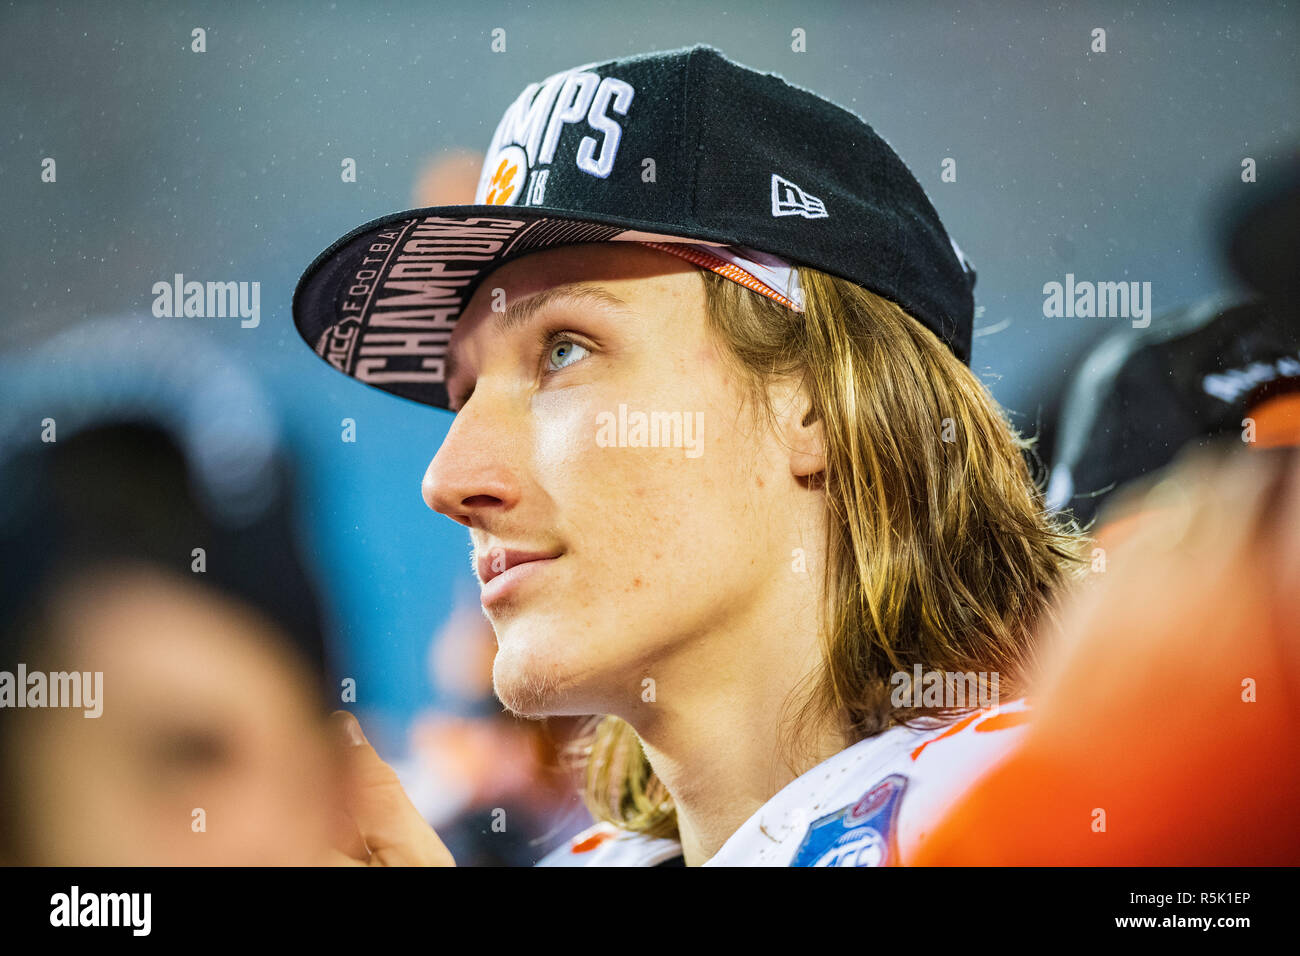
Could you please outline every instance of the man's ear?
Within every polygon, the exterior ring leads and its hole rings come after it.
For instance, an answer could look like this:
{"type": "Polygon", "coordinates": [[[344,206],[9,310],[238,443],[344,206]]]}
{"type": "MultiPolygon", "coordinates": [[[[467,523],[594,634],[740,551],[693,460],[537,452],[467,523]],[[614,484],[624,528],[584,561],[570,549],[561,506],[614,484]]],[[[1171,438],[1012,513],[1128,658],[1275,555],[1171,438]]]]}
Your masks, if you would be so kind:
{"type": "Polygon", "coordinates": [[[814,410],[810,395],[798,380],[787,380],[774,394],[773,407],[784,445],[788,449],[791,474],[799,479],[818,480],[824,475],[827,455],[823,423],[814,410]]]}

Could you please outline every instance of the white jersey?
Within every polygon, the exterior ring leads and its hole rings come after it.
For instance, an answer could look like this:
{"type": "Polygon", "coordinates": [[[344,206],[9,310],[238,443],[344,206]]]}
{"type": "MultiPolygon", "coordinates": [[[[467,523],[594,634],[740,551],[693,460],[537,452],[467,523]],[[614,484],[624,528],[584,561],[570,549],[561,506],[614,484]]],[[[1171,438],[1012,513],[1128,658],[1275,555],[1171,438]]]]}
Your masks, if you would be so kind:
{"type": "MultiPolygon", "coordinates": [[[[955,722],[923,729],[897,727],[854,744],[790,782],[738,828],[704,866],[873,866],[905,864],[964,791],[1011,752],[1022,738],[1030,712],[1023,698],[969,714],[955,722]]],[[[651,866],[680,864],[681,847],[674,839],[644,837],[603,823],[591,827],[542,859],[538,866],[651,866]]]]}

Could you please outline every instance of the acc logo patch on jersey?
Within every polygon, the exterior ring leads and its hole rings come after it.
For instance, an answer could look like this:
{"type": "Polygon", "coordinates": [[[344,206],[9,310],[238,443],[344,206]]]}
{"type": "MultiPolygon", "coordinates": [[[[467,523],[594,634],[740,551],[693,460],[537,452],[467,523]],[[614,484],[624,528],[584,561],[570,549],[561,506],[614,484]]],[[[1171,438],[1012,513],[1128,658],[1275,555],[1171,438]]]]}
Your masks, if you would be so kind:
{"type": "Polygon", "coordinates": [[[855,803],[817,820],[811,824],[790,865],[799,867],[808,866],[859,867],[892,865],[895,861],[895,823],[902,795],[907,785],[907,777],[901,774],[892,774],[875,785],[855,803]]]}

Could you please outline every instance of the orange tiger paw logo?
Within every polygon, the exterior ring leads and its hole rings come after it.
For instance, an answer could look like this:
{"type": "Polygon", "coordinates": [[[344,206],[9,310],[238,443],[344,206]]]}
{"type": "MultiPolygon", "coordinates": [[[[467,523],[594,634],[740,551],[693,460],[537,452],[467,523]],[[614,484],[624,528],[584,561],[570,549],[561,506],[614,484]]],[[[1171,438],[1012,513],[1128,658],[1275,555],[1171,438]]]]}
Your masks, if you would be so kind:
{"type": "Polygon", "coordinates": [[[507,201],[514,192],[516,175],[518,171],[518,166],[511,163],[508,158],[503,158],[490,180],[486,199],[486,203],[492,205],[506,204],[507,201]]]}

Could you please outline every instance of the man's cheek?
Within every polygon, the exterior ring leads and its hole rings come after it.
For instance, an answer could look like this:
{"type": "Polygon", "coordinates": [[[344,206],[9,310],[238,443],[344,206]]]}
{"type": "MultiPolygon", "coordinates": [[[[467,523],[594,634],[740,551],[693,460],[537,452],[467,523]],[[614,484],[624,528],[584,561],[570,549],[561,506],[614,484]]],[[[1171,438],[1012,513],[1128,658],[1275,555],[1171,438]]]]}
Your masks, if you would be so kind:
{"type": "Polygon", "coordinates": [[[544,483],[550,478],[563,475],[576,467],[581,467],[596,447],[596,413],[587,403],[575,401],[563,391],[535,399],[533,409],[536,424],[534,457],[539,469],[539,477],[544,483]]]}
{"type": "Polygon", "coordinates": [[[535,399],[533,406],[535,426],[535,459],[542,478],[557,477],[596,480],[609,484],[634,478],[648,467],[662,467],[661,458],[675,454],[671,448],[651,447],[646,427],[636,428],[637,412],[629,400],[616,401],[584,396],[585,387],[560,390],[535,399]]]}
{"type": "MultiPolygon", "coordinates": [[[[563,512],[579,504],[586,515],[600,514],[602,525],[612,533],[616,527],[668,534],[690,521],[688,516],[717,493],[718,469],[723,467],[726,486],[734,482],[734,463],[725,466],[707,428],[708,415],[701,409],[679,409],[683,425],[653,429],[635,416],[654,404],[581,395],[584,386],[556,391],[534,399],[534,464],[537,479],[563,512]]],[[[666,396],[654,396],[662,405],[666,396]]]]}

